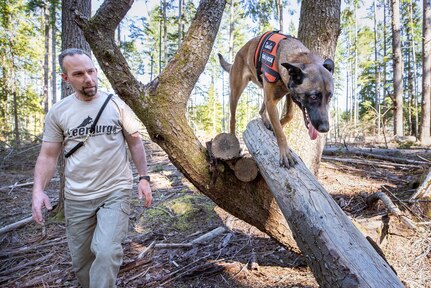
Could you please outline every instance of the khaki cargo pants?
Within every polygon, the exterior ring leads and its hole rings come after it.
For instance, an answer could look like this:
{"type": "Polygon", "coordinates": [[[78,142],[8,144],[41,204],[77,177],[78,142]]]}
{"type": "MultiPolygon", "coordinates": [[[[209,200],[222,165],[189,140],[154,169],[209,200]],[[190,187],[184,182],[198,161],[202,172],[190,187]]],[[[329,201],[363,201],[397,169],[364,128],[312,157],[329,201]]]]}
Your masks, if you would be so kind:
{"type": "Polygon", "coordinates": [[[96,200],[80,201],[65,199],[66,230],[69,248],[72,258],[73,269],[81,285],[85,288],[102,288],[115,287],[116,280],[123,257],[123,251],[121,243],[127,234],[130,211],[130,204],[131,190],[122,190],[96,200]]]}

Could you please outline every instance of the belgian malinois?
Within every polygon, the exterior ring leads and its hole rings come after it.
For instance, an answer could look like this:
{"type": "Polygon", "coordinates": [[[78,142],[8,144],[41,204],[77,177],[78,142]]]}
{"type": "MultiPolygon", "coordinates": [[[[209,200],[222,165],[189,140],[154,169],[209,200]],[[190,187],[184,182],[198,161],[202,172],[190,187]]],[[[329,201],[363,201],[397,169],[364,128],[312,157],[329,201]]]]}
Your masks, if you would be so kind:
{"type": "Polygon", "coordinates": [[[289,150],[283,128],[293,117],[292,101],[298,105],[303,112],[305,126],[309,131],[309,135],[312,140],[317,139],[317,132],[323,133],[329,131],[329,118],[328,113],[329,103],[333,93],[333,79],[334,63],[331,59],[323,60],[304,46],[300,41],[293,37],[277,34],[284,36],[274,48],[273,38],[264,39],[266,33],[261,37],[253,38],[242,47],[235,56],[234,64],[230,64],[219,54],[220,63],[224,70],[230,73],[230,132],[235,134],[235,119],[238,100],[250,80],[264,90],[264,101],[259,112],[266,127],[274,131],[280,151],[280,165],[288,168],[295,164],[289,150]],[[276,103],[286,95],[285,113],[280,120],[276,103]],[[273,48],[272,56],[268,53],[259,55],[262,45],[266,48],[273,48]],[[261,66],[267,68],[273,63],[272,69],[261,71],[261,66]],[[274,70],[279,73],[274,79],[274,70]]]}

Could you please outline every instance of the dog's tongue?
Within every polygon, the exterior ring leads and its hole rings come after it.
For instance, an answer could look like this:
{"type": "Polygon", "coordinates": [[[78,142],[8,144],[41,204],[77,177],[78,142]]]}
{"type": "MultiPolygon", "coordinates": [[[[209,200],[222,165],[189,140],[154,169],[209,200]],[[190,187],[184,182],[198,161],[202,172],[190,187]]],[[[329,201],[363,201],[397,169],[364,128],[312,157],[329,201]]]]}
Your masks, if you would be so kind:
{"type": "Polygon", "coordinates": [[[309,130],[308,132],[311,140],[315,140],[317,138],[318,134],[317,130],[315,128],[312,124],[311,121],[308,126],[309,126],[309,130]]]}

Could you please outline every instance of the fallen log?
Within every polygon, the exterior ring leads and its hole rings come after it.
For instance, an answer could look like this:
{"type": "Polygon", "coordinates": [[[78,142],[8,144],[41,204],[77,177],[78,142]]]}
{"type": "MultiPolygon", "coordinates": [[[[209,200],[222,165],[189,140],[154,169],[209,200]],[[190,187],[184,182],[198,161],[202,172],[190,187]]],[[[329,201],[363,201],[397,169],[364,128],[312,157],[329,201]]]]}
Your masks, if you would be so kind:
{"type": "Polygon", "coordinates": [[[423,211],[423,212],[427,217],[431,217],[431,203],[429,202],[431,199],[431,168],[421,176],[422,182],[413,195],[411,196],[410,201],[420,200],[420,202],[416,205],[419,205],[423,211]]]}
{"type": "Polygon", "coordinates": [[[366,201],[368,206],[372,205],[373,204],[379,200],[381,200],[389,212],[389,214],[391,214],[395,216],[401,221],[409,228],[414,230],[418,229],[417,228],[413,221],[409,219],[405,216],[402,213],[398,208],[385,193],[381,192],[377,192],[367,197],[366,201]]]}
{"type": "Polygon", "coordinates": [[[421,184],[417,189],[415,193],[411,196],[410,200],[422,199],[427,200],[431,200],[431,167],[426,174],[424,174],[422,178],[424,179],[421,184]]]}
{"type": "MultiPolygon", "coordinates": [[[[325,147],[323,151],[323,155],[333,156],[337,156],[341,154],[344,155],[352,155],[389,161],[394,163],[407,164],[417,165],[422,166],[431,165],[431,162],[428,161],[407,159],[393,156],[397,153],[401,154],[400,150],[377,149],[373,148],[367,149],[353,148],[349,149],[343,148],[339,148],[325,147]],[[391,155],[382,155],[384,154],[393,154],[391,155]]],[[[403,153],[409,155],[406,151],[403,153]]]]}
{"type": "Polygon", "coordinates": [[[28,217],[28,218],[23,219],[19,221],[8,225],[4,227],[0,228],[0,235],[1,235],[10,231],[14,230],[23,226],[31,222],[32,222],[32,217],[28,217]]]}
{"type": "Polygon", "coordinates": [[[390,267],[354,225],[307,168],[299,157],[293,153],[293,157],[298,162],[294,167],[287,169],[279,166],[279,150],[272,132],[265,128],[261,120],[257,119],[249,123],[243,137],[249,151],[257,162],[260,171],[287,221],[295,239],[317,281],[321,287],[404,287],[390,267]]]}
{"type": "Polygon", "coordinates": [[[328,161],[332,161],[344,163],[353,163],[363,165],[375,166],[385,168],[395,168],[404,169],[409,168],[416,169],[421,167],[420,165],[406,164],[402,164],[390,162],[381,162],[369,160],[359,159],[348,158],[344,158],[328,156],[322,156],[322,159],[328,161]]]}

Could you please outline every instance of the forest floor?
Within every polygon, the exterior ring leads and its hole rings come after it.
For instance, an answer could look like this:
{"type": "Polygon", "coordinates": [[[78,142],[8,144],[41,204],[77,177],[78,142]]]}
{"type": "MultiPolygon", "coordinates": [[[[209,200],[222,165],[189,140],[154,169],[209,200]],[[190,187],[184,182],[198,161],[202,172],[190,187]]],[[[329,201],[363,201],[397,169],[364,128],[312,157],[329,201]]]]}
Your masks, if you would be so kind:
{"type": "MultiPolygon", "coordinates": [[[[284,248],[265,234],[216,206],[210,199],[196,190],[170,162],[166,154],[154,143],[145,141],[154,199],[151,207],[147,209],[137,199],[133,201],[133,212],[130,223],[129,235],[124,243],[125,257],[118,278],[117,287],[319,287],[302,256],[284,248]],[[202,244],[196,244],[191,241],[215,229],[220,232],[202,244]],[[183,243],[181,248],[162,244],[183,243]]],[[[414,182],[430,165],[400,165],[393,162],[343,154],[335,156],[325,156],[322,161],[318,179],[350,218],[358,225],[363,233],[368,235],[378,244],[406,287],[431,287],[431,232],[429,220],[418,205],[406,202],[415,190],[414,182]],[[388,217],[387,207],[380,201],[367,205],[367,198],[377,192],[384,192],[398,207],[407,218],[426,224],[413,231],[393,216],[388,217]]],[[[0,235],[0,287],[78,287],[72,269],[65,236],[65,225],[63,221],[55,220],[48,213],[48,220],[44,227],[31,222],[0,235]]],[[[17,149],[0,148],[0,228],[31,216],[31,191],[32,171],[41,144],[33,144],[17,149]]],[[[413,159],[431,163],[431,150],[420,149],[415,151],[405,150],[396,153],[397,158],[413,159]]],[[[54,202],[58,202],[58,178],[53,180],[46,191],[54,202]]]]}

